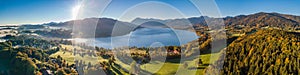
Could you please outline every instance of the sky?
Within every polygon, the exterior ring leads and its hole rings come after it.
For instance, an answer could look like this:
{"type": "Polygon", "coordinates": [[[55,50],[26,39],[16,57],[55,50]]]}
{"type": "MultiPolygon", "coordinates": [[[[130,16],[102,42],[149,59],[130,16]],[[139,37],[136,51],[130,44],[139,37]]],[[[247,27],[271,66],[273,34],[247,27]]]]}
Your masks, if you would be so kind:
{"type": "MultiPolygon", "coordinates": [[[[103,2],[86,2],[91,0],[84,1],[82,0],[0,0],[0,25],[21,24],[34,24],[52,22],[62,22],[77,19],[80,19],[94,17],[104,17],[116,19],[124,21],[132,21],[135,17],[148,18],[168,19],[181,18],[194,17],[203,16],[191,2],[187,0],[114,0],[110,1],[106,7],[103,6],[97,7],[97,5],[103,5],[103,2]],[[98,9],[104,9],[100,7],[106,8],[102,11],[97,11],[98,14],[91,14],[87,12],[79,13],[75,11],[87,11],[92,12],[98,9]],[[88,8],[84,6],[89,4],[95,5],[96,8],[88,8]],[[84,15],[78,18],[73,14],[78,14],[84,15]]],[[[300,4],[300,0],[215,0],[215,2],[222,16],[222,17],[229,16],[245,15],[250,14],[261,12],[276,12],[285,14],[300,15],[300,9],[298,5],[300,4]]],[[[104,1],[100,0],[98,1],[104,1]]]]}

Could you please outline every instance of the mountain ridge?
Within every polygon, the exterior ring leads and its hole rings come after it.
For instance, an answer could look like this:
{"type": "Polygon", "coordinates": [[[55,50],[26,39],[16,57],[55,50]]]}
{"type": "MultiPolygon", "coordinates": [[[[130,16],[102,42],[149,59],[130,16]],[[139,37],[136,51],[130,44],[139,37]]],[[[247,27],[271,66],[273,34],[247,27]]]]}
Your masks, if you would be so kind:
{"type": "MultiPolygon", "coordinates": [[[[125,22],[110,18],[87,18],[79,20],[74,20],[63,22],[58,23],[54,23],[50,22],[50,23],[41,24],[41,25],[58,26],[63,26],[75,24],[71,22],[88,20],[93,19],[100,19],[97,21],[104,20],[110,20],[114,22],[118,22],[129,23],[135,26],[137,26],[143,24],[143,23],[152,21],[155,22],[159,22],[163,24],[165,24],[169,26],[191,25],[199,24],[202,25],[207,26],[205,18],[206,19],[223,19],[224,22],[226,26],[233,25],[254,25],[258,25],[258,24],[262,26],[275,24],[275,26],[282,25],[300,25],[300,16],[293,15],[287,14],[283,14],[272,12],[273,13],[271,13],[261,12],[257,13],[246,15],[229,16],[222,18],[214,18],[206,16],[194,17],[187,18],[169,19],[164,20],[160,19],[150,18],[141,18],[139,17],[135,19],[130,22],[125,22]]],[[[114,23],[110,23],[110,25],[112,24],[114,23]]]]}
{"type": "Polygon", "coordinates": [[[101,37],[118,36],[125,35],[137,29],[142,28],[170,28],[188,30],[193,30],[198,28],[196,27],[207,26],[208,26],[207,22],[212,25],[218,25],[221,19],[224,21],[224,25],[227,27],[232,27],[242,25],[248,27],[255,27],[257,28],[269,26],[271,27],[275,27],[287,29],[295,29],[300,27],[300,16],[291,15],[287,14],[274,13],[258,12],[260,13],[256,13],[247,15],[240,15],[232,17],[216,18],[212,18],[207,16],[193,17],[188,18],[168,19],[165,20],[150,18],[145,19],[141,18],[137,18],[131,22],[125,22],[114,19],[108,18],[87,18],[79,20],[73,20],[64,22],[56,23],[52,22],[43,24],[39,24],[42,25],[48,26],[63,27],[67,27],[71,29],[73,28],[75,22],[76,24],[78,29],[80,29],[84,35],[77,35],[79,36],[83,36],[90,37],[90,35],[95,35],[95,37],[101,37]],[[89,26],[95,26],[95,34],[89,32],[92,27],[89,26]],[[117,32],[114,32],[114,28],[119,28],[117,32]]]}

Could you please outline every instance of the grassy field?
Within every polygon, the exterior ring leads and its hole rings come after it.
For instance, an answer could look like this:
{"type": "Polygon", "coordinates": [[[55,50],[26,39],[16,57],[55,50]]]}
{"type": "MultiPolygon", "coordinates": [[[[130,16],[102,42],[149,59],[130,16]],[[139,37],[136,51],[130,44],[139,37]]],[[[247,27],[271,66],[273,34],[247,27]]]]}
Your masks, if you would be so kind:
{"type": "MultiPolygon", "coordinates": [[[[184,75],[202,75],[205,68],[210,64],[215,61],[219,57],[219,53],[212,53],[214,54],[210,54],[200,55],[201,60],[202,58],[203,64],[203,65],[199,66],[201,67],[197,69],[196,64],[196,59],[187,61],[184,62],[188,64],[188,67],[186,68],[180,67],[184,64],[177,63],[165,62],[161,62],[157,61],[152,63],[148,63],[140,66],[143,72],[148,73],[159,75],[171,75],[175,74],[184,75]]],[[[103,57],[96,57],[86,56],[82,57],[78,55],[74,56],[72,52],[70,51],[63,51],[61,50],[56,53],[51,55],[50,57],[56,57],[59,55],[69,63],[74,63],[75,58],[78,60],[90,61],[93,64],[97,63],[101,61],[106,61],[108,60],[101,58],[103,57]]],[[[129,64],[125,64],[117,59],[115,62],[115,65],[112,65],[112,70],[115,74],[119,75],[124,74],[126,75],[130,69],[130,65],[129,64]]],[[[67,47],[68,49],[72,49],[72,46],[66,45],[61,45],[64,47],[62,48],[67,47]]]]}
{"type": "Polygon", "coordinates": [[[232,34],[230,35],[236,37],[245,35],[246,34],[241,34],[235,33],[237,34],[232,34]]]}
{"type": "Polygon", "coordinates": [[[202,75],[204,68],[208,66],[208,64],[212,64],[211,63],[210,61],[214,61],[218,59],[216,58],[219,57],[219,53],[213,53],[215,54],[210,54],[200,55],[200,57],[202,60],[204,65],[200,66],[201,67],[203,68],[199,69],[192,69],[195,68],[196,64],[195,65],[196,60],[188,61],[185,62],[188,63],[188,67],[187,68],[179,67],[184,64],[175,63],[171,63],[167,62],[165,63],[161,62],[153,64],[148,64],[141,66],[141,68],[146,70],[152,73],[158,74],[161,75],[171,75],[175,74],[184,75],[193,75],[197,73],[197,75],[202,75]],[[157,72],[156,68],[157,69],[161,66],[159,65],[163,65],[157,72]],[[212,58],[210,57],[213,56],[212,58]]]}
{"type": "MultiPolygon", "coordinates": [[[[183,64],[178,63],[162,62],[157,62],[145,64],[140,66],[141,69],[151,73],[153,74],[162,75],[172,75],[176,74],[183,75],[203,75],[203,72],[206,67],[212,62],[216,61],[219,56],[219,53],[212,53],[214,54],[210,54],[200,55],[201,60],[202,58],[203,63],[204,64],[200,66],[200,69],[194,69],[196,68],[195,65],[196,60],[186,61],[186,64],[187,62],[189,66],[187,68],[179,67],[183,64]]],[[[117,60],[116,63],[120,65],[124,68],[128,70],[130,70],[130,66],[127,64],[125,64],[117,60]]]]}
{"type": "MultiPolygon", "coordinates": [[[[97,63],[101,61],[103,61],[101,57],[95,57],[86,55],[84,56],[83,57],[77,54],[78,55],[74,55],[72,51],[63,51],[61,50],[49,56],[52,57],[57,57],[59,55],[65,60],[66,60],[67,63],[73,64],[76,58],[76,60],[82,60],[90,62],[93,64],[97,63]]],[[[62,45],[61,44],[62,48],[67,48],[67,50],[72,50],[73,48],[80,49],[82,48],[78,47],[74,47],[70,45],[62,45]]]]}

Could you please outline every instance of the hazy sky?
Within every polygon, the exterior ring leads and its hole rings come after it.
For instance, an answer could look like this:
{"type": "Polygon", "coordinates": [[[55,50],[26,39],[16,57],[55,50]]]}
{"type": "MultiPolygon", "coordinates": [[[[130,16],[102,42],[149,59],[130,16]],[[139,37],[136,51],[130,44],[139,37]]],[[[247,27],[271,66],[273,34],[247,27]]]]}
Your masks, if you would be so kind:
{"type": "MultiPolygon", "coordinates": [[[[0,0],[0,25],[14,24],[38,23],[66,21],[74,19],[74,11],[75,7],[79,5],[82,0],[0,0]]],[[[112,0],[111,2],[104,11],[102,15],[91,15],[85,16],[82,18],[95,17],[107,17],[117,19],[123,18],[120,20],[128,21],[132,20],[132,17],[153,18],[157,18],[161,19],[190,17],[201,16],[197,9],[191,2],[187,0],[112,0]],[[148,1],[153,1],[149,3],[148,1]]],[[[300,4],[300,0],[215,0],[217,5],[220,9],[221,15],[226,16],[234,16],[242,14],[250,14],[260,12],[275,12],[287,14],[300,15],[300,10],[299,6],[300,4]]],[[[98,5],[103,4],[101,3],[97,3],[98,5]]],[[[85,10],[81,9],[83,11],[87,11],[85,10]]]]}

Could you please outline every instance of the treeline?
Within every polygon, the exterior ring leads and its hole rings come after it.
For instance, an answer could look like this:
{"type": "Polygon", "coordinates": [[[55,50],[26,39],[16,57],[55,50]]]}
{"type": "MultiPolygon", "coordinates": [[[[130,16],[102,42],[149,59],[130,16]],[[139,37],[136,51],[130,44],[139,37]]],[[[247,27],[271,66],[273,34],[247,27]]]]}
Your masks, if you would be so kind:
{"type": "Polygon", "coordinates": [[[299,70],[300,64],[300,51],[299,53],[300,47],[300,39],[299,34],[284,31],[271,29],[272,30],[261,30],[253,34],[247,35],[248,36],[243,36],[239,38],[229,45],[226,49],[222,51],[222,54],[218,61],[214,63],[215,64],[206,69],[205,73],[214,75],[215,74],[238,75],[260,75],[264,74],[275,75],[286,75],[290,74],[299,75],[300,73],[300,68],[299,70]]]}
{"type": "Polygon", "coordinates": [[[215,53],[219,52],[234,41],[235,40],[239,37],[233,36],[229,36],[223,35],[221,34],[225,34],[225,33],[221,31],[222,32],[214,32],[214,34],[203,32],[202,33],[200,32],[196,34],[201,35],[199,36],[201,37],[196,40],[190,42],[186,44],[181,46],[181,48],[183,51],[186,57],[187,56],[193,56],[201,54],[206,54],[215,53]],[[215,50],[212,50],[212,44],[214,44],[215,50]],[[224,45],[225,44],[227,45],[224,45]]]}
{"type": "Polygon", "coordinates": [[[32,32],[46,37],[51,37],[66,38],[71,38],[72,37],[71,32],[72,34],[72,30],[58,29],[53,29],[49,31],[39,30],[32,32]]]}
{"type": "Polygon", "coordinates": [[[23,35],[21,36],[7,36],[2,39],[7,39],[7,42],[9,42],[13,45],[11,46],[19,47],[23,46],[26,47],[24,46],[31,47],[45,49],[50,49],[51,47],[58,46],[59,42],[60,41],[49,41],[41,39],[37,37],[32,37],[23,35]]]}

